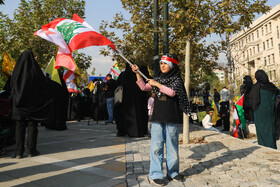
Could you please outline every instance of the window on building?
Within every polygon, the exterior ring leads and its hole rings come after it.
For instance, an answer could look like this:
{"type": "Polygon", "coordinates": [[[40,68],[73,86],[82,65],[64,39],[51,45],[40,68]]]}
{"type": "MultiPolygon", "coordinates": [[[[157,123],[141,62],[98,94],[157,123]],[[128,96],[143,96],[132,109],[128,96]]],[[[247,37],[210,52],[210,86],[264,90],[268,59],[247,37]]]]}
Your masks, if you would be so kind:
{"type": "Polygon", "coordinates": [[[272,31],[272,25],[270,21],[269,24],[269,31],[272,31]]]}
{"type": "Polygon", "coordinates": [[[267,42],[267,49],[269,49],[269,40],[265,41],[267,42]]]}
{"type": "Polygon", "coordinates": [[[272,78],[272,74],[270,70],[269,72],[269,78],[271,81],[272,78]]]}
{"type": "Polygon", "coordinates": [[[245,52],[243,52],[243,58],[245,58],[245,52]]]}
{"type": "Polygon", "coordinates": [[[252,49],[250,49],[250,56],[252,56],[252,49]]]}
{"type": "Polygon", "coordinates": [[[259,44],[257,44],[257,52],[260,52],[259,44]]]}
{"type": "Polygon", "coordinates": [[[268,28],[266,24],[265,27],[265,33],[268,33],[268,28]]]}
{"type": "Polygon", "coordinates": [[[255,47],[253,47],[253,54],[255,54],[255,47]]]}
{"type": "Polygon", "coordinates": [[[280,35],[279,37],[279,27],[277,25],[277,37],[279,40],[280,35]]]}
{"type": "Polygon", "coordinates": [[[273,70],[273,78],[275,81],[276,77],[276,70],[273,70]]]}
{"type": "Polygon", "coordinates": [[[252,41],[254,41],[254,33],[252,33],[252,41]]]}
{"type": "Polygon", "coordinates": [[[280,54],[280,42],[278,45],[279,51],[279,56],[280,54]]]}
{"type": "Polygon", "coordinates": [[[221,78],[222,79],[224,79],[223,75],[221,78]]]}
{"type": "Polygon", "coordinates": [[[257,35],[257,38],[259,38],[259,30],[256,31],[257,35]]]}
{"type": "Polygon", "coordinates": [[[219,75],[219,73],[216,73],[216,75],[219,75]]]}
{"type": "Polygon", "coordinates": [[[248,37],[248,40],[250,43],[251,39],[250,34],[248,37]]]}
{"type": "Polygon", "coordinates": [[[264,57],[264,66],[268,65],[267,64],[266,57],[264,57]]]}
{"type": "Polygon", "coordinates": [[[270,55],[268,55],[268,65],[271,64],[270,57],[270,55]]]}
{"type": "Polygon", "coordinates": [[[265,42],[263,42],[263,50],[265,50],[265,42]]]}
{"type": "Polygon", "coordinates": [[[274,65],[275,62],[275,58],[273,53],[272,55],[272,62],[274,65]]]}
{"type": "Polygon", "coordinates": [[[269,39],[271,40],[271,47],[273,47],[273,38],[269,39]]]}
{"type": "Polygon", "coordinates": [[[262,37],[264,34],[264,28],[262,26],[262,37]]]}

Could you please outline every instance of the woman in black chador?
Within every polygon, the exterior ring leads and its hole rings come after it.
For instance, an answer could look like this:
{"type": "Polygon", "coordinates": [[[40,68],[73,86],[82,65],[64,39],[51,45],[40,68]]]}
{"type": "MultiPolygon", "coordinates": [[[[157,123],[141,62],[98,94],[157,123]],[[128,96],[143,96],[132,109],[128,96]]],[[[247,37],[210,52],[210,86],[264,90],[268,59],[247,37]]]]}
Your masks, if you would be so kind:
{"type": "Polygon", "coordinates": [[[243,78],[243,85],[244,99],[243,105],[244,113],[245,118],[248,122],[253,123],[254,119],[252,107],[252,104],[250,100],[250,93],[253,86],[253,82],[251,76],[247,75],[243,78]]]}
{"type": "MultiPolygon", "coordinates": [[[[147,107],[148,101],[148,93],[142,92],[139,87],[135,84],[136,80],[135,74],[132,70],[128,63],[125,70],[125,71],[121,73],[117,81],[116,87],[123,84],[123,98],[122,102],[119,106],[115,106],[115,120],[117,125],[118,131],[118,135],[121,136],[127,135],[133,137],[142,137],[147,134],[148,124],[148,111],[147,107]]],[[[141,69],[144,74],[148,75],[148,71],[146,69],[146,73],[141,69]]]]}
{"type": "Polygon", "coordinates": [[[105,83],[100,78],[94,80],[94,84],[95,86],[93,91],[92,92],[92,97],[91,95],[92,101],[92,116],[93,120],[98,121],[104,120],[108,119],[108,117],[106,105],[106,100],[104,91],[105,85],[105,83]]]}
{"type": "Polygon", "coordinates": [[[63,77],[60,73],[59,77],[60,76],[61,85],[47,77],[49,84],[49,89],[51,92],[53,100],[54,98],[54,102],[55,108],[54,106],[55,114],[55,119],[52,121],[48,123],[44,123],[40,124],[43,125],[48,129],[60,131],[62,130],[66,130],[67,128],[66,124],[68,107],[69,95],[64,79],[63,81],[63,77]]]}
{"type": "Polygon", "coordinates": [[[25,130],[28,125],[28,138],[27,142],[28,150],[28,156],[30,157],[38,155],[39,153],[36,148],[37,140],[38,128],[38,122],[46,122],[50,121],[54,119],[54,108],[53,101],[49,92],[48,86],[48,82],[46,78],[42,72],[31,51],[24,51],[20,56],[17,62],[12,75],[10,84],[11,88],[12,104],[12,119],[16,120],[16,158],[22,158],[24,152],[25,130]]]}
{"type": "Polygon", "coordinates": [[[276,141],[277,137],[276,128],[276,117],[275,104],[276,98],[279,93],[278,88],[274,84],[270,82],[266,73],[262,69],[255,72],[255,77],[257,81],[253,86],[250,93],[250,99],[252,102],[252,108],[254,112],[254,120],[256,128],[258,144],[261,145],[272,148],[277,149],[276,141]]]}

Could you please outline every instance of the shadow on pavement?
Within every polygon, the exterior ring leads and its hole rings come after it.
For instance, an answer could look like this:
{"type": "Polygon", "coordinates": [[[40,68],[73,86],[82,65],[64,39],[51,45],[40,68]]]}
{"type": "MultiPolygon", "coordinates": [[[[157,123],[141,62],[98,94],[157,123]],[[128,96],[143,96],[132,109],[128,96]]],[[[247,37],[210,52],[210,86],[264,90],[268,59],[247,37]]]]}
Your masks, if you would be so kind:
{"type": "Polygon", "coordinates": [[[188,149],[194,153],[188,157],[196,160],[200,160],[206,157],[206,155],[212,152],[216,152],[223,149],[229,149],[224,144],[218,141],[214,141],[216,142],[205,143],[207,144],[202,144],[199,146],[188,149]],[[202,150],[204,151],[201,151],[202,150]],[[206,150],[208,151],[205,151],[206,150]]]}
{"type": "MultiPolygon", "coordinates": [[[[110,169],[107,170],[104,166],[113,163],[118,164],[117,159],[123,157],[123,153],[116,153],[112,154],[101,154],[97,156],[87,157],[80,158],[76,159],[59,161],[51,160],[51,163],[43,163],[45,158],[42,158],[42,164],[37,165],[33,166],[24,167],[1,172],[4,175],[12,176],[15,178],[20,178],[29,177],[32,181],[27,183],[30,184],[34,183],[39,184],[43,184],[43,186],[60,186],[59,184],[70,186],[82,186],[77,184],[74,180],[86,180],[91,181],[90,177],[95,180],[91,182],[98,182],[109,178],[111,171],[115,177],[119,177],[125,174],[125,170],[124,172],[117,171],[115,172],[110,169]],[[39,180],[32,180],[37,178],[39,178],[35,176],[42,174],[47,174],[39,180]],[[97,162],[101,162],[102,160],[102,164],[92,166],[85,166],[97,162]],[[104,173],[104,177],[102,172],[108,173],[108,178],[104,173]],[[84,175],[79,174],[80,172],[84,172],[84,175]],[[60,174],[54,174],[58,172],[60,174]]],[[[35,161],[40,163],[40,156],[31,159],[36,159],[35,161]]],[[[28,184],[24,183],[18,186],[25,186],[28,184]]],[[[119,163],[124,165],[125,169],[125,163],[119,163]]],[[[1,180],[0,182],[5,182],[5,180],[1,180]]]]}
{"type": "MultiPolygon", "coordinates": [[[[185,170],[184,170],[183,174],[187,176],[195,175],[203,172],[204,170],[209,169],[227,162],[229,162],[235,159],[241,159],[249,155],[255,151],[256,150],[260,148],[261,147],[255,146],[251,147],[237,150],[228,150],[227,152],[223,153],[223,155],[207,161],[203,162],[199,162],[199,163],[192,166],[192,167],[185,170]]],[[[194,154],[198,151],[201,151],[202,148],[200,146],[198,147],[193,148],[194,154]]],[[[205,157],[206,153],[204,156],[205,157]]]]}

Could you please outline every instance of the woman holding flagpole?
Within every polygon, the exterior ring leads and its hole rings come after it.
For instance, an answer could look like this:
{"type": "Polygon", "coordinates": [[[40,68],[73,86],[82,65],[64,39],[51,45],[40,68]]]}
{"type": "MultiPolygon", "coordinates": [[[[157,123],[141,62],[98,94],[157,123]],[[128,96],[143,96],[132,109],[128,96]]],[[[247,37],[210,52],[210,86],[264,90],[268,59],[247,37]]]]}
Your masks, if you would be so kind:
{"type": "Polygon", "coordinates": [[[166,143],[166,153],[167,151],[166,159],[167,177],[172,180],[178,181],[182,181],[184,177],[179,174],[179,159],[178,148],[179,126],[182,122],[183,118],[183,112],[187,114],[189,113],[189,102],[178,65],[179,62],[177,56],[170,54],[162,56],[160,63],[160,71],[155,79],[147,79],[148,83],[146,85],[138,71],[138,66],[133,64],[132,69],[135,74],[136,72],[137,82],[136,82],[142,91],[149,91],[153,89],[156,94],[154,101],[154,109],[151,120],[152,124],[151,131],[151,141],[150,164],[149,178],[157,185],[165,185],[164,180],[163,166],[164,154],[164,140],[166,143]]]}

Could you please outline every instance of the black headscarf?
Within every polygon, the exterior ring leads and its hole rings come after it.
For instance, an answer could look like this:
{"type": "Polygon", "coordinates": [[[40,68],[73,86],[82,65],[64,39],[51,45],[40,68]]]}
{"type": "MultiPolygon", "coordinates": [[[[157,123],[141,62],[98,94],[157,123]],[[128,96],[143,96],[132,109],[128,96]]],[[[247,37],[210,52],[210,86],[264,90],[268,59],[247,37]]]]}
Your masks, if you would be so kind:
{"type": "Polygon", "coordinates": [[[251,76],[247,75],[245,76],[244,76],[243,80],[244,88],[243,86],[244,93],[246,93],[250,92],[253,85],[253,82],[251,76]]]}
{"type": "MultiPolygon", "coordinates": [[[[173,64],[173,66],[171,70],[166,73],[163,73],[160,71],[155,79],[159,83],[168,87],[175,91],[179,99],[179,106],[182,112],[183,112],[186,114],[190,113],[188,97],[187,96],[186,91],[181,75],[179,67],[177,65],[173,64]]],[[[154,87],[154,89],[157,95],[160,96],[161,93],[157,87],[154,87]]]]}
{"type": "Polygon", "coordinates": [[[255,74],[255,77],[257,81],[253,86],[250,93],[250,97],[252,104],[252,108],[254,111],[258,109],[258,106],[260,102],[260,89],[268,90],[269,91],[276,95],[280,92],[279,91],[278,89],[273,83],[269,82],[269,80],[267,74],[262,70],[257,70],[255,74]]]}
{"type": "Polygon", "coordinates": [[[24,51],[20,56],[17,62],[12,75],[10,84],[11,88],[11,92],[13,105],[12,118],[16,120],[26,120],[45,121],[49,121],[53,119],[54,115],[53,104],[53,100],[51,99],[51,95],[48,88],[48,82],[38,64],[34,58],[32,51],[24,51]]]}

